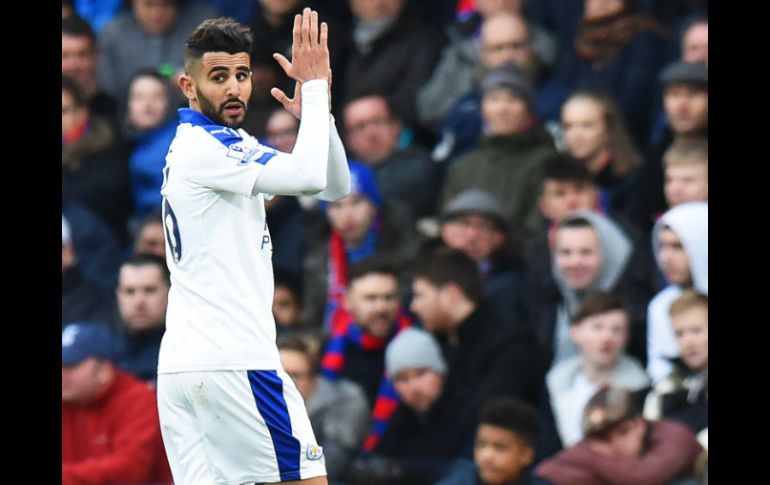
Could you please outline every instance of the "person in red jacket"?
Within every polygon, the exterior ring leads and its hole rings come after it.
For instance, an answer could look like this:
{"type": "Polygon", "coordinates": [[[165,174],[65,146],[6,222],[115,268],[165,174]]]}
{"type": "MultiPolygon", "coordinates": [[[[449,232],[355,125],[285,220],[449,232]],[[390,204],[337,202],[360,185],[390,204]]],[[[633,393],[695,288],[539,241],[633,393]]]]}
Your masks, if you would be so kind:
{"type": "Polygon", "coordinates": [[[62,330],[62,485],[153,484],[171,484],[171,476],[161,437],[155,393],[149,386],[115,367],[113,360],[114,344],[112,335],[104,326],[85,322],[76,322],[68,325],[62,330]]]}
{"type": "Polygon", "coordinates": [[[535,471],[535,476],[541,480],[537,484],[571,485],[666,485],[677,479],[684,481],[674,483],[689,483],[688,479],[694,478],[696,463],[704,451],[688,427],[673,421],[665,420],[654,422],[643,419],[631,392],[621,388],[606,387],[596,393],[587,404],[583,416],[583,426],[586,438],[555,456],[541,463],[535,471]]]}

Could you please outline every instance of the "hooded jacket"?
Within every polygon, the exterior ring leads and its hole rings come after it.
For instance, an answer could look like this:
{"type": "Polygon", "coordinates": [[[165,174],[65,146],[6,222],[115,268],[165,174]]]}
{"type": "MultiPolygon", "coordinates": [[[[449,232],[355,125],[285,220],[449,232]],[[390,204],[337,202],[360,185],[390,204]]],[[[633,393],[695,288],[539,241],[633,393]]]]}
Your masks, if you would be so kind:
{"type": "Polygon", "coordinates": [[[577,291],[569,287],[563,273],[555,262],[556,252],[552,250],[552,272],[562,298],[557,308],[556,316],[554,365],[563,360],[578,355],[579,351],[570,338],[569,328],[571,319],[578,311],[585,296],[594,291],[612,291],[617,285],[629,264],[633,251],[633,246],[631,240],[617,225],[604,215],[586,210],[572,212],[564,222],[580,218],[586,219],[596,231],[602,251],[602,263],[598,276],[586,290],[577,291]]]}
{"type": "MultiPolygon", "coordinates": [[[[560,439],[564,447],[568,447],[578,442],[584,436],[573,436],[571,420],[575,418],[573,408],[577,404],[571,391],[573,382],[583,367],[581,356],[575,356],[557,365],[548,372],[546,379],[549,394],[555,423],[560,439]]],[[[637,360],[621,353],[611,375],[609,384],[614,387],[621,387],[634,392],[646,390],[650,385],[650,380],[637,360]]]]}
{"type": "MultiPolygon", "coordinates": [[[[673,207],[659,219],[653,228],[652,243],[657,263],[662,271],[663,267],[659,256],[660,252],[659,234],[664,227],[670,228],[680,239],[688,258],[692,277],[693,289],[708,296],[708,202],[691,202],[673,207]]],[[[647,325],[648,365],[647,370],[654,382],[658,382],[669,374],[674,369],[670,360],[679,356],[676,340],[671,324],[669,309],[672,302],[680,295],[684,288],[675,284],[669,284],[654,297],[648,307],[647,325]]]]}

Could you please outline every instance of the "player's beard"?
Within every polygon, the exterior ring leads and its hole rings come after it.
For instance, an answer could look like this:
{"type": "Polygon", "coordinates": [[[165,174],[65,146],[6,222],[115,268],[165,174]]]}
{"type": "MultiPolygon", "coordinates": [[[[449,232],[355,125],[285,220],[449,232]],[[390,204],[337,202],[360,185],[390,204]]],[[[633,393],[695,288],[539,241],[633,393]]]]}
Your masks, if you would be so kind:
{"type": "Polygon", "coordinates": [[[218,109],[196,88],[197,99],[203,114],[219,124],[225,126],[236,129],[240,128],[245,118],[247,108],[247,104],[236,98],[228,98],[222,103],[218,109]],[[229,121],[223,116],[224,110],[226,105],[232,102],[236,102],[242,105],[243,109],[243,115],[239,120],[229,121]]]}

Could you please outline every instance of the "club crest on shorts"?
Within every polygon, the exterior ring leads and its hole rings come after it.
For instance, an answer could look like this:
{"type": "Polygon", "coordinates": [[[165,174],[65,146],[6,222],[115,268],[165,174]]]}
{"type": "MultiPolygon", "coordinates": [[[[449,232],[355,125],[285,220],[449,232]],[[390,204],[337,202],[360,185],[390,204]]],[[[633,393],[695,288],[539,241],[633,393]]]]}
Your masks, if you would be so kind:
{"type": "Polygon", "coordinates": [[[321,459],[323,456],[323,448],[315,444],[308,444],[306,448],[306,455],[307,459],[313,461],[321,459]]]}

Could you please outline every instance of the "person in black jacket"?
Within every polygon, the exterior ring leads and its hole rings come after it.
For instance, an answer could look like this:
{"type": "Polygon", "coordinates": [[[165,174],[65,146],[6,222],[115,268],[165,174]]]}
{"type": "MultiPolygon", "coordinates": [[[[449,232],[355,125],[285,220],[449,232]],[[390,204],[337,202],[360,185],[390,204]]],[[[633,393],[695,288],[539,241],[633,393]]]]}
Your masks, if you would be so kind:
{"type": "Polygon", "coordinates": [[[342,81],[345,85],[345,101],[363,90],[376,90],[384,93],[392,104],[397,115],[408,126],[416,125],[415,99],[418,89],[427,81],[439,59],[444,40],[436,29],[428,27],[413,15],[405,0],[394,0],[387,2],[371,2],[367,0],[351,0],[349,4],[354,17],[350,41],[352,48],[342,81]]]}
{"type": "Polygon", "coordinates": [[[450,469],[452,461],[461,457],[471,459],[477,412],[480,404],[480,397],[447,378],[447,366],[437,342],[430,333],[413,327],[401,332],[387,347],[385,359],[388,376],[392,381],[400,402],[380,441],[371,454],[354,462],[351,471],[351,482],[357,484],[421,485],[436,482],[450,469]]]}
{"type": "Polygon", "coordinates": [[[78,261],[72,235],[72,230],[68,220],[63,213],[62,216],[62,329],[69,323],[79,321],[87,321],[101,324],[109,327],[113,314],[114,300],[108,292],[93,283],[82,274],[78,261]]]}
{"type": "Polygon", "coordinates": [[[467,255],[459,251],[441,248],[421,262],[416,269],[412,285],[414,296],[410,308],[420,319],[424,327],[436,336],[439,341],[449,369],[449,378],[487,398],[503,395],[522,399],[536,406],[539,385],[543,376],[543,364],[536,339],[528,329],[518,326],[500,317],[483,297],[482,281],[476,263],[467,255]]]}

